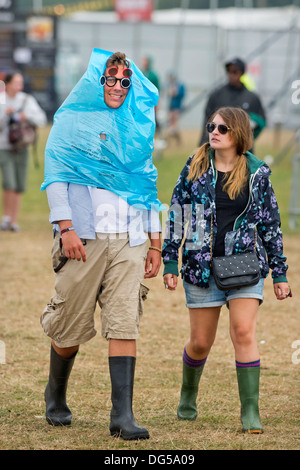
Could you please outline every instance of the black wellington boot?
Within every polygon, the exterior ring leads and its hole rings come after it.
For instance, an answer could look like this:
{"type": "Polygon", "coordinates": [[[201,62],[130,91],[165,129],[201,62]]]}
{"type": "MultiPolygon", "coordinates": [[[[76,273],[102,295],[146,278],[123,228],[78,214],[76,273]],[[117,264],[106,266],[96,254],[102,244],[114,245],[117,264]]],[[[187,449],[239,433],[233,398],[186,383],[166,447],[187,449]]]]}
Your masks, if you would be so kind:
{"type": "Polygon", "coordinates": [[[74,362],[76,354],[71,359],[65,359],[56,353],[56,352],[51,344],[49,381],[45,390],[46,414],[46,419],[49,424],[55,426],[64,426],[71,425],[72,414],[66,403],[66,394],[68,381],[74,362]]]}
{"type": "Polygon", "coordinates": [[[112,389],[111,392],[112,408],[111,412],[110,433],[114,436],[119,436],[126,440],[132,440],[145,439],[149,438],[149,433],[146,429],[137,425],[134,418],[132,408],[133,391],[135,364],[135,357],[127,356],[115,356],[113,357],[109,357],[109,365],[112,389]]]}

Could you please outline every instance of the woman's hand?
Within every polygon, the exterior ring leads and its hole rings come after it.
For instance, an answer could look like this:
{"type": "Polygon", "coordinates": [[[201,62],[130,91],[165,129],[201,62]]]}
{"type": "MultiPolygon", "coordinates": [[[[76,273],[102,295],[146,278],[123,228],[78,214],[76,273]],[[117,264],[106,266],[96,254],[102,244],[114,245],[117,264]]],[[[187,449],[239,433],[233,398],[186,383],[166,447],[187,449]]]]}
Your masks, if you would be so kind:
{"type": "Polygon", "coordinates": [[[292,297],[291,289],[290,288],[287,282],[282,282],[278,283],[275,283],[273,286],[275,295],[278,300],[283,300],[287,298],[288,297],[292,297]]]}
{"type": "Polygon", "coordinates": [[[177,286],[178,276],[174,274],[168,273],[164,275],[164,280],[165,288],[171,290],[175,290],[177,286]]]}

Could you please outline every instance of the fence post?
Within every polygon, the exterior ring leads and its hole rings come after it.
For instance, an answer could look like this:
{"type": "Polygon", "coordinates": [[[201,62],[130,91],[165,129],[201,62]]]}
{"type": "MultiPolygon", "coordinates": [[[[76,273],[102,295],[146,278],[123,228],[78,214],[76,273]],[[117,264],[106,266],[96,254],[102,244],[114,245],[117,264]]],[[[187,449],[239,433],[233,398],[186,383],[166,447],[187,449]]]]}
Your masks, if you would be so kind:
{"type": "Polygon", "coordinates": [[[299,172],[300,160],[300,130],[297,130],[295,137],[295,149],[294,154],[292,158],[292,176],[291,195],[290,199],[289,220],[289,227],[293,230],[297,229],[298,222],[298,218],[300,214],[300,208],[299,185],[299,180],[300,176],[299,172]]]}

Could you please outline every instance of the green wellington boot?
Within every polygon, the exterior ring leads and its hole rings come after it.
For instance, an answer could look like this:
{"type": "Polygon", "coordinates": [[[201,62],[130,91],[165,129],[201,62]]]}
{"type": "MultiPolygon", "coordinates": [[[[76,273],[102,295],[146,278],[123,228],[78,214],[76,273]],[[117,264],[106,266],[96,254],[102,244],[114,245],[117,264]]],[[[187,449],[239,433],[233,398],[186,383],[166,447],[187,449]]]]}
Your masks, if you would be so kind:
{"type": "Polygon", "coordinates": [[[260,420],[258,401],[259,399],[259,387],[260,367],[240,367],[236,368],[240,399],[241,403],[241,420],[243,427],[243,431],[247,433],[254,433],[258,434],[263,433],[263,429],[260,420]]]}
{"type": "Polygon", "coordinates": [[[180,402],[177,410],[177,414],[178,418],[185,420],[195,420],[197,416],[197,408],[196,401],[198,393],[199,382],[201,377],[204,366],[204,364],[198,367],[188,367],[183,361],[183,377],[182,382],[180,402]]]}

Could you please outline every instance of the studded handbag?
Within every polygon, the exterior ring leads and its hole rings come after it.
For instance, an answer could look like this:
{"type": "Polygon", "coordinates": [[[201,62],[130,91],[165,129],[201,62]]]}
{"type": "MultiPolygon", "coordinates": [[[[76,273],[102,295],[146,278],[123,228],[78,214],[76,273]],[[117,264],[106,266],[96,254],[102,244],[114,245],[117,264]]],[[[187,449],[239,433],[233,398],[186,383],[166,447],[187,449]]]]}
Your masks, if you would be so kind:
{"type": "Polygon", "coordinates": [[[257,256],[255,252],[248,252],[246,253],[240,253],[232,255],[216,257],[212,259],[212,272],[218,289],[225,291],[232,289],[238,289],[244,287],[249,287],[258,283],[260,278],[260,270],[257,256]]]}
{"type": "MultiPolygon", "coordinates": [[[[212,257],[212,242],[211,245],[211,261],[212,259],[211,268],[218,289],[225,291],[232,289],[239,289],[243,287],[249,287],[257,284],[260,279],[260,269],[256,251],[240,253],[226,256],[212,257]]],[[[257,235],[255,231],[255,245],[256,247],[257,235]]]]}

